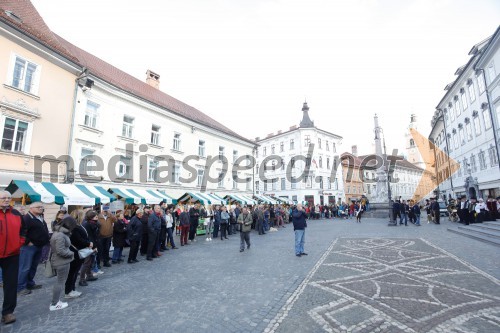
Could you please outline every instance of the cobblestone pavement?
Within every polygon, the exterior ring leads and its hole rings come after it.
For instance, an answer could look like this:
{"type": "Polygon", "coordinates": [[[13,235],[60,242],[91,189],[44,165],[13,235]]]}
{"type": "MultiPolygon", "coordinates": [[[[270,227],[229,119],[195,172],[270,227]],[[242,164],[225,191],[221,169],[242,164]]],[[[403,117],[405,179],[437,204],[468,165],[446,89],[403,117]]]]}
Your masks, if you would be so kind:
{"type": "Polygon", "coordinates": [[[18,320],[12,325],[0,327],[1,332],[258,332],[494,332],[500,331],[500,282],[499,248],[446,231],[447,221],[440,225],[426,224],[421,227],[388,227],[383,219],[366,219],[359,225],[353,220],[326,220],[310,221],[306,236],[306,257],[296,258],[293,248],[293,230],[292,226],[261,236],[251,233],[251,250],[239,253],[239,235],[229,236],[229,240],[207,242],[201,237],[195,242],[178,250],[171,250],[152,262],[143,260],[133,265],[123,263],[104,270],[98,281],[90,282],[88,287],[76,287],[84,293],[79,299],[69,300],[69,308],[51,313],[48,309],[54,279],[44,279],[39,271],[36,281],[45,287],[19,299],[15,313],[18,320]]]}

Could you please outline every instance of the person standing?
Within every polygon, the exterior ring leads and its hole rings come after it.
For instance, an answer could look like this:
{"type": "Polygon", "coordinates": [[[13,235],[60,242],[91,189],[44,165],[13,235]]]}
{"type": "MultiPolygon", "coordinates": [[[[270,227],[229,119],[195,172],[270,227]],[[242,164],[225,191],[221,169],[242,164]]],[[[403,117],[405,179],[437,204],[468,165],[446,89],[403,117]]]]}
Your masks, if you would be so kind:
{"type": "Polygon", "coordinates": [[[170,243],[171,248],[174,249],[178,249],[175,245],[173,234],[174,230],[174,219],[172,213],[172,207],[167,205],[165,217],[166,224],[167,230],[166,228],[167,234],[167,243],[170,243]]]}
{"type": "Polygon", "coordinates": [[[211,231],[213,227],[213,224],[214,214],[212,206],[209,205],[206,211],[206,215],[204,223],[206,236],[206,241],[212,241],[211,235],[211,231]]]}
{"type": "Polygon", "coordinates": [[[179,221],[180,225],[181,232],[180,243],[181,241],[181,246],[188,245],[188,236],[190,228],[190,224],[189,215],[185,210],[185,208],[181,206],[180,209],[179,221]]]}
{"type": "Polygon", "coordinates": [[[7,191],[0,191],[0,267],[2,272],[3,290],[3,296],[2,317],[1,322],[5,324],[11,324],[17,320],[13,314],[17,304],[17,291],[19,264],[19,256],[22,246],[25,242],[25,238],[21,235],[22,225],[22,215],[10,206],[11,194],[7,191]]]}
{"type": "Polygon", "coordinates": [[[401,200],[403,201],[399,204],[400,212],[400,223],[398,224],[402,225],[404,219],[404,225],[407,226],[408,220],[408,212],[409,208],[405,200],[401,200]]]}
{"type": "Polygon", "coordinates": [[[215,207],[213,210],[213,222],[214,220],[213,233],[211,239],[210,237],[211,241],[213,236],[213,238],[218,238],[218,236],[220,228],[221,220],[221,216],[220,207],[217,205],[215,205],[215,207]]]}
{"type": "Polygon", "coordinates": [[[169,249],[166,247],[167,237],[167,223],[165,218],[167,209],[167,205],[166,202],[162,202],[161,205],[162,210],[163,214],[161,221],[161,227],[159,235],[159,252],[163,252],[169,249]]]}
{"type": "Polygon", "coordinates": [[[240,224],[241,229],[240,230],[240,252],[243,252],[245,248],[245,242],[246,244],[247,249],[250,249],[250,236],[251,226],[253,221],[252,216],[248,211],[248,207],[244,207],[242,213],[239,214],[238,218],[237,223],[240,224]]]}
{"type": "Polygon", "coordinates": [[[113,245],[114,249],[113,250],[112,263],[115,264],[119,263],[123,261],[122,256],[123,247],[125,246],[125,242],[127,234],[127,224],[124,215],[123,211],[120,210],[116,212],[117,219],[113,226],[113,245]]]}
{"type": "Polygon", "coordinates": [[[143,215],[141,219],[142,227],[142,235],[141,242],[140,253],[142,256],[146,255],[148,246],[148,233],[149,235],[148,227],[148,223],[149,217],[151,213],[151,207],[149,206],[145,206],[143,215]]]}
{"type": "Polygon", "coordinates": [[[113,232],[113,226],[116,218],[109,210],[105,210],[102,215],[99,216],[100,227],[99,230],[100,235],[99,240],[100,245],[98,248],[98,258],[100,264],[101,259],[104,267],[111,267],[109,254],[112,240],[113,232]]]}
{"type": "Polygon", "coordinates": [[[152,258],[157,258],[159,253],[155,251],[156,249],[156,244],[161,227],[161,217],[162,213],[160,205],[154,205],[154,212],[149,216],[148,223],[148,239],[147,258],[148,262],[154,259],[152,258]]]}
{"type": "Polygon", "coordinates": [[[54,232],[50,240],[51,250],[51,254],[50,258],[52,266],[56,271],[57,278],[52,290],[52,301],[49,307],[50,311],[60,310],[66,308],[69,304],[60,300],[60,296],[69,273],[70,268],[70,264],[74,259],[74,253],[70,249],[71,244],[70,235],[77,225],[76,220],[70,216],[67,216],[55,226],[54,232]]]}
{"type": "Polygon", "coordinates": [[[43,247],[49,243],[50,239],[47,224],[44,219],[43,213],[45,208],[41,202],[35,202],[30,205],[29,211],[23,218],[22,226],[23,225],[22,233],[25,237],[25,243],[21,248],[19,260],[18,284],[17,291],[19,295],[25,295],[30,294],[32,290],[41,288],[42,286],[35,283],[34,278],[36,274],[38,266],[41,256],[43,247]]]}
{"type": "Polygon", "coordinates": [[[85,213],[85,220],[82,225],[92,246],[94,253],[83,259],[83,263],[80,272],[80,277],[79,286],[88,286],[87,281],[96,281],[98,278],[92,274],[91,269],[97,248],[96,244],[99,233],[98,224],[98,213],[92,210],[90,210],[85,213]]]}
{"type": "Polygon", "coordinates": [[[266,234],[264,226],[264,215],[263,206],[261,205],[259,205],[256,210],[256,228],[258,232],[259,236],[260,235],[266,234]]]}
{"type": "Polygon", "coordinates": [[[142,236],[142,224],[141,219],[144,213],[143,209],[138,208],[136,211],[129,224],[127,229],[128,237],[130,244],[130,248],[127,262],[130,264],[138,262],[137,257],[139,246],[142,236]]]}
{"type": "Polygon", "coordinates": [[[436,224],[440,224],[440,209],[439,204],[436,199],[435,197],[431,198],[431,206],[430,204],[431,213],[434,219],[434,223],[436,224]]]}
{"type": "Polygon", "coordinates": [[[226,235],[229,226],[229,222],[230,216],[227,210],[226,206],[222,206],[221,211],[221,215],[220,213],[221,219],[221,240],[226,239],[228,239],[227,234],[226,235]]]}
{"type": "Polygon", "coordinates": [[[189,240],[193,242],[194,241],[195,241],[196,234],[199,222],[200,213],[199,204],[197,203],[192,207],[190,208],[189,213],[190,223],[189,240]]]}
{"type": "Polygon", "coordinates": [[[308,254],[304,252],[305,234],[305,229],[307,226],[306,218],[307,218],[306,212],[303,209],[302,204],[298,204],[296,208],[292,214],[292,219],[294,228],[295,236],[295,253],[298,258],[304,255],[308,254]]]}
{"type": "Polygon", "coordinates": [[[418,202],[415,202],[412,208],[413,213],[415,217],[415,224],[416,226],[420,226],[420,214],[421,216],[420,205],[419,207],[418,202]]]}
{"type": "MultiPolygon", "coordinates": [[[[81,224],[85,218],[85,214],[83,210],[79,209],[80,210],[74,210],[70,215],[76,220],[77,226],[73,230],[70,237],[71,245],[70,249],[74,254],[74,258],[72,262],[71,260],[68,276],[66,280],[65,287],[65,298],[75,298],[81,296],[81,292],[76,291],[76,282],[78,278],[79,272],[84,260],[79,257],[78,250],[86,248],[92,248],[93,244],[89,241],[87,233],[85,229],[81,224]]],[[[84,286],[89,285],[84,281],[84,286]]]]}

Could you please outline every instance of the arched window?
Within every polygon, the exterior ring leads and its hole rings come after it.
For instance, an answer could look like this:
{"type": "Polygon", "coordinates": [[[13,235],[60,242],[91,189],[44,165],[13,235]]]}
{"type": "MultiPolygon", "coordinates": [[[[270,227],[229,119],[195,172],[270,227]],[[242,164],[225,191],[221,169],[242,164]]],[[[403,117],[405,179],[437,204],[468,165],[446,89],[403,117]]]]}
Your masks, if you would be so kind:
{"type": "Polygon", "coordinates": [[[410,139],[410,147],[414,147],[415,145],[415,143],[413,139],[410,139]]]}

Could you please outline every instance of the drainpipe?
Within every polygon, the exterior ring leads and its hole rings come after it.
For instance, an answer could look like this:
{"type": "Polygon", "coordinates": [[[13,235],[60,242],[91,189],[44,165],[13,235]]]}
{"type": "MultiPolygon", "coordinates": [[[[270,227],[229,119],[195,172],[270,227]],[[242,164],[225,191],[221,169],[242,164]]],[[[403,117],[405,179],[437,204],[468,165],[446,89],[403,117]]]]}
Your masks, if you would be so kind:
{"type": "Polygon", "coordinates": [[[486,80],[486,74],[484,69],[482,68],[476,68],[474,69],[480,70],[483,74],[483,78],[488,105],[489,112],[490,116],[494,138],[496,151],[497,159],[497,165],[500,171],[500,159],[499,144],[497,136],[497,130],[498,130],[495,125],[495,118],[493,117],[493,113],[491,107],[491,99],[490,94],[486,80]]]}

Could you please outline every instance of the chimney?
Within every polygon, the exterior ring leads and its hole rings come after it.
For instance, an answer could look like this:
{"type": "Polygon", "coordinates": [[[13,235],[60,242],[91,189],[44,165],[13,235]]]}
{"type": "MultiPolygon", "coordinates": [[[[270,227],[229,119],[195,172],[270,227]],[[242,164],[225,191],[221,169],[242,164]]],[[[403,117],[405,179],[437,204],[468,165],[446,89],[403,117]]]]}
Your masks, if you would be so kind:
{"type": "Polygon", "coordinates": [[[267,138],[271,137],[275,134],[273,133],[269,133],[267,136],[267,138]]]}
{"type": "Polygon", "coordinates": [[[155,89],[159,89],[159,85],[160,83],[159,78],[160,80],[160,75],[150,70],[147,70],[146,75],[147,75],[146,79],[146,83],[151,86],[155,88],[155,89]]]}
{"type": "Polygon", "coordinates": [[[255,140],[255,141],[259,141],[260,137],[256,137],[255,140]]]}
{"type": "Polygon", "coordinates": [[[278,130],[278,132],[276,133],[281,134],[282,132],[282,130],[278,130]]]}
{"type": "Polygon", "coordinates": [[[356,158],[358,156],[357,145],[353,145],[351,149],[352,149],[352,156],[353,154],[356,158]]]}
{"type": "Polygon", "coordinates": [[[297,128],[297,127],[298,126],[294,125],[290,127],[290,130],[293,130],[297,128]]]}

